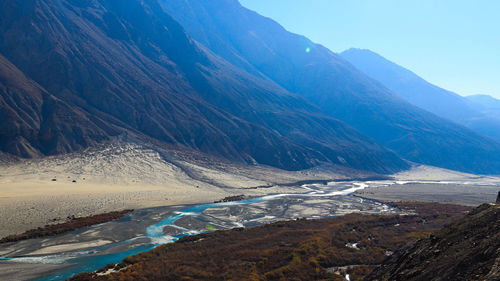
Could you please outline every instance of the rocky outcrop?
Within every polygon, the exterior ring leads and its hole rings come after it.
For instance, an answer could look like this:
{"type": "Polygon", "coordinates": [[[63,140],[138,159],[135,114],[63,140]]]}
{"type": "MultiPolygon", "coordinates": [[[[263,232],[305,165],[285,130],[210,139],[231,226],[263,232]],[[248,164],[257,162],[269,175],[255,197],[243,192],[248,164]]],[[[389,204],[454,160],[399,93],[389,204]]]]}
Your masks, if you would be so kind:
{"type": "Polygon", "coordinates": [[[377,269],[364,280],[457,280],[500,280],[500,204],[484,204],[473,211],[464,218],[446,227],[428,238],[422,239],[404,247],[389,258],[377,269]]]}

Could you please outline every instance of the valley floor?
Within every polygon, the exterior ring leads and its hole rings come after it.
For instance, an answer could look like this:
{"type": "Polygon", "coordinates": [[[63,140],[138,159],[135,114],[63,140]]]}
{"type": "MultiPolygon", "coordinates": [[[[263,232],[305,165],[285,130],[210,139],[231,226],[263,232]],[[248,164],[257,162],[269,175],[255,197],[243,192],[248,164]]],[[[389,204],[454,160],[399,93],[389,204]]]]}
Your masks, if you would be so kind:
{"type": "Polygon", "coordinates": [[[114,264],[129,255],[147,250],[152,246],[174,241],[173,237],[241,226],[249,227],[284,220],[338,216],[355,212],[391,214],[398,213],[398,209],[379,201],[404,201],[449,202],[461,205],[478,205],[485,202],[493,202],[500,187],[500,178],[471,175],[423,166],[385,178],[331,167],[292,172],[259,166],[236,165],[183,155],[179,156],[178,152],[155,150],[140,145],[128,143],[113,143],[104,147],[70,155],[23,161],[12,164],[0,166],[0,237],[63,221],[69,216],[81,217],[112,211],[136,209],[130,216],[131,221],[111,222],[53,237],[4,244],[0,248],[0,267],[6,271],[0,277],[13,276],[20,280],[43,276],[53,272],[58,272],[69,265],[62,258],[84,264],[79,255],[90,249],[100,250],[86,258],[91,259],[101,254],[111,256],[114,264]],[[202,205],[230,196],[243,195],[253,201],[236,206],[230,203],[202,205]]]}
{"type": "Polygon", "coordinates": [[[111,265],[95,273],[78,275],[70,280],[239,280],[360,280],[401,246],[408,242],[424,237],[461,217],[473,208],[463,206],[429,203],[398,203],[399,207],[405,211],[419,215],[367,215],[353,214],[317,220],[300,220],[274,223],[247,229],[236,229],[186,237],[174,243],[160,246],[151,251],[130,257],[115,265],[111,265]]]}
{"type": "Polygon", "coordinates": [[[235,165],[203,159],[195,159],[191,161],[182,160],[190,157],[178,157],[172,152],[159,152],[140,145],[128,143],[113,143],[102,148],[88,150],[84,152],[32,160],[25,160],[12,164],[0,165],[0,238],[46,225],[63,221],[69,216],[81,217],[113,211],[199,203],[208,203],[225,197],[243,194],[247,196],[261,196],[266,194],[304,192],[295,182],[346,179],[345,175],[319,169],[295,172],[285,171],[268,167],[235,165]]]}
{"type": "MultiPolygon", "coordinates": [[[[81,217],[113,211],[185,204],[208,203],[225,197],[243,194],[247,196],[260,196],[268,194],[304,192],[300,183],[369,177],[370,175],[357,172],[328,169],[313,169],[305,171],[290,172],[268,167],[236,165],[183,155],[179,157],[175,151],[163,151],[132,143],[113,142],[102,147],[63,156],[21,161],[14,164],[0,164],[0,238],[46,225],[63,221],[69,216],[81,217]]],[[[430,167],[418,166],[411,170],[394,175],[395,181],[381,181],[381,185],[371,184],[367,189],[356,192],[358,196],[384,201],[423,201],[473,205],[494,201],[500,185],[500,177],[483,177],[430,167]]]]}

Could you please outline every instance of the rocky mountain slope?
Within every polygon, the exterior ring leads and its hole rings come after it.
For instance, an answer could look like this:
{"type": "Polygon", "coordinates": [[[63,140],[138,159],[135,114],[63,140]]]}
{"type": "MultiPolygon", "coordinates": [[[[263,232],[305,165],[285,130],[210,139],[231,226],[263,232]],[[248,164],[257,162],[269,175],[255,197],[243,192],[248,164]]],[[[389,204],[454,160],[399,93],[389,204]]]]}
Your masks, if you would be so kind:
{"type": "Polygon", "coordinates": [[[437,115],[463,125],[484,135],[491,137],[498,141],[500,140],[500,119],[496,118],[492,115],[478,109],[470,100],[455,93],[445,90],[426,81],[411,71],[396,64],[369,50],[355,49],[350,49],[341,53],[341,56],[346,59],[369,76],[375,79],[407,101],[419,107],[429,111],[437,115]]]}
{"type": "Polygon", "coordinates": [[[382,265],[366,278],[366,280],[485,280],[500,280],[500,205],[500,204],[485,204],[479,207],[462,219],[444,228],[435,234],[404,247],[399,250],[382,265]]]}
{"type": "Polygon", "coordinates": [[[318,106],[326,114],[343,121],[396,152],[401,156],[412,161],[463,171],[481,173],[498,173],[500,169],[500,144],[463,127],[438,117],[408,103],[377,82],[365,75],[341,57],[322,46],[314,43],[302,36],[291,33],[275,22],[241,6],[238,0],[161,0],[162,7],[186,28],[189,34],[206,47],[235,65],[258,77],[268,77],[291,92],[299,94],[318,106]]]}
{"type": "Polygon", "coordinates": [[[2,70],[3,83],[1,113],[9,119],[0,141],[0,150],[22,156],[63,153],[87,146],[92,142],[126,133],[145,139],[202,152],[239,162],[264,164],[290,170],[309,168],[323,162],[382,173],[391,172],[409,167],[405,161],[344,123],[322,114],[318,108],[284,89],[269,79],[251,75],[230,64],[190,38],[181,26],[162,10],[156,1],[66,0],[9,0],[0,3],[0,50],[6,61],[2,70]]]}

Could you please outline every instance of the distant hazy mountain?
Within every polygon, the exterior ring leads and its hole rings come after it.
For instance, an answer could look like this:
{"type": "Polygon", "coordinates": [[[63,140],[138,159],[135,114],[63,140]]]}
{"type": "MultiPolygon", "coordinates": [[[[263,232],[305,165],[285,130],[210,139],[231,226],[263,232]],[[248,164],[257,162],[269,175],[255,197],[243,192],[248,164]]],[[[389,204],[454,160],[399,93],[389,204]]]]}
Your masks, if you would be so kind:
{"type": "Polygon", "coordinates": [[[472,102],[472,106],[478,109],[500,109],[500,100],[493,97],[489,95],[472,95],[466,97],[468,100],[472,102]]]}
{"type": "Polygon", "coordinates": [[[337,55],[320,45],[315,44],[305,37],[288,32],[277,23],[241,6],[237,0],[159,0],[165,10],[185,27],[189,34],[208,48],[234,65],[244,69],[253,76],[271,79],[289,91],[301,95],[321,108],[322,112],[349,124],[395,151],[404,158],[417,162],[463,171],[483,173],[500,173],[500,144],[473,131],[437,116],[408,103],[337,55]]]}
{"type": "Polygon", "coordinates": [[[394,154],[345,124],[321,113],[319,109],[299,96],[292,94],[266,77],[249,74],[217,56],[190,38],[181,26],[163,11],[156,1],[74,0],[5,0],[0,3],[0,51],[2,55],[0,73],[0,114],[2,118],[0,136],[0,150],[17,155],[28,156],[69,152],[125,132],[182,148],[197,150],[236,161],[265,164],[286,169],[302,169],[326,162],[353,168],[378,172],[393,172],[408,167],[407,163],[394,154]]]}
{"type": "Polygon", "coordinates": [[[411,71],[400,66],[369,50],[357,49],[350,49],[341,53],[342,56],[361,70],[409,102],[421,108],[429,111],[437,115],[466,126],[480,133],[500,141],[500,121],[472,105],[469,100],[455,93],[445,90],[426,81],[411,71]]]}

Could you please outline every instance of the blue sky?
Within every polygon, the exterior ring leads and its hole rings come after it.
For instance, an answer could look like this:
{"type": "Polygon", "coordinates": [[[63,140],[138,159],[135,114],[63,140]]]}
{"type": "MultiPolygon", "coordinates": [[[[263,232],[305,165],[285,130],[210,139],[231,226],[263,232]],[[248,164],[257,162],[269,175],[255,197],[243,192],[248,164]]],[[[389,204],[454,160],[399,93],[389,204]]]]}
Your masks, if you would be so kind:
{"type": "Polygon", "coordinates": [[[243,5],[277,21],[290,31],[304,35],[336,52],[340,52],[351,47],[370,49],[395,62],[413,71],[431,83],[463,95],[476,94],[490,94],[500,99],[500,1],[493,0],[339,0],[239,0],[243,5]]]}

